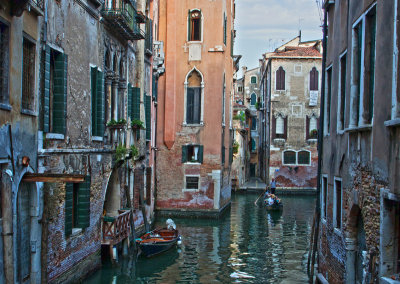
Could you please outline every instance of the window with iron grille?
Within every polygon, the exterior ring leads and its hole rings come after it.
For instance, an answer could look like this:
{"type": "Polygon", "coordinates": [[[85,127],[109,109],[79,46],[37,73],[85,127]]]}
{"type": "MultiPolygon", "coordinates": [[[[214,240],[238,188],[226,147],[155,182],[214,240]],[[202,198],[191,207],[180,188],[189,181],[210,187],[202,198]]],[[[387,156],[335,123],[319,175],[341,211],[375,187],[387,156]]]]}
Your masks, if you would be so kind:
{"type": "Polygon", "coordinates": [[[186,176],[186,189],[198,189],[199,187],[199,178],[198,176],[194,177],[196,176],[186,176]]]}
{"type": "Polygon", "coordinates": [[[296,154],[298,155],[297,161],[298,159],[298,164],[301,165],[309,165],[310,163],[310,152],[306,151],[300,151],[296,154]]]}
{"type": "Polygon", "coordinates": [[[9,66],[9,26],[0,21],[0,104],[9,104],[9,93],[8,86],[9,66]]]}
{"type": "Polygon", "coordinates": [[[295,151],[287,150],[289,151],[284,151],[283,156],[283,164],[287,164],[291,165],[296,164],[296,153],[295,151]]]}
{"type": "Polygon", "coordinates": [[[35,107],[34,102],[35,74],[35,44],[31,41],[26,38],[23,38],[23,63],[22,86],[22,109],[27,110],[34,111],[35,107]]]}

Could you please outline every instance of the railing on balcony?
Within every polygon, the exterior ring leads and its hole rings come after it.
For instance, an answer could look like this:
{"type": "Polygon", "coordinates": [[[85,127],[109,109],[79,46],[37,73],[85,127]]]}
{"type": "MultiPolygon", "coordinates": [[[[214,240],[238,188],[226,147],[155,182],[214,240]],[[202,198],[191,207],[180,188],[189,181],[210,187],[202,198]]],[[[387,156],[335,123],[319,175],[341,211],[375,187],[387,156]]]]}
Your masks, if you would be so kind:
{"type": "Polygon", "coordinates": [[[130,224],[131,212],[130,210],[120,210],[117,212],[121,213],[117,216],[113,217],[104,216],[103,219],[102,233],[103,237],[102,241],[102,245],[114,245],[119,243],[129,236],[131,228],[130,224]]]}
{"type": "Polygon", "coordinates": [[[113,147],[115,147],[121,144],[124,145],[126,144],[126,140],[130,132],[127,128],[126,125],[110,125],[112,126],[107,126],[108,130],[108,138],[106,142],[112,146],[113,147]]]}
{"type": "Polygon", "coordinates": [[[102,15],[109,25],[112,28],[116,31],[127,40],[135,40],[144,39],[144,32],[140,28],[137,19],[136,2],[128,0],[106,0],[101,13],[102,15]]]}

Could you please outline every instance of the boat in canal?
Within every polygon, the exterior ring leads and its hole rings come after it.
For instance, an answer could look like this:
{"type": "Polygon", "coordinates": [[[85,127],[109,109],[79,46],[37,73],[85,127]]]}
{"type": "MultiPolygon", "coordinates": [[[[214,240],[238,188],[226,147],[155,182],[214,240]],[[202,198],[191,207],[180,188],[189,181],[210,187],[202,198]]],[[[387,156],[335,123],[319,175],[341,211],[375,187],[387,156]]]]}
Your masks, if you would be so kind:
{"type": "Polygon", "coordinates": [[[177,229],[175,225],[171,219],[172,223],[168,224],[168,220],[167,222],[168,226],[165,228],[156,229],[143,235],[142,237],[135,240],[140,250],[140,253],[142,253],[147,257],[151,257],[166,251],[176,246],[178,242],[180,242],[181,238],[177,229]]]}
{"type": "Polygon", "coordinates": [[[267,210],[270,211],[278,211],[283,210],[283,204],[281,200],[276,196],[274,194],[270,194],[264,200],[264,204],[267,210]]]}

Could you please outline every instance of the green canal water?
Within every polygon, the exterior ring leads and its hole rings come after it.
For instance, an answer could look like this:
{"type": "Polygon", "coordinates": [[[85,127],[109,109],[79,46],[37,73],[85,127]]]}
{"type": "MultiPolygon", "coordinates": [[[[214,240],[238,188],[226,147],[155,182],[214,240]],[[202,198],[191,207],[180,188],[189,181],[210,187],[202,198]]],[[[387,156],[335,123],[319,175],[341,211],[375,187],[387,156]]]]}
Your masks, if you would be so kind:
{"type": "MultiPolygon", "coordinates": [[[[232,196],[232,202],[230,210],[219,220],[174,219],[183,239],[181,245],[163,254],[149,259],[142,257],[133,256],[119,260],[118,264],[112,266],[109,262],[103,263],[103,267],[83,283],[107,283],[111,284],[128,283],[307,283],[306,267],[307,255],[315,203],[315,198],[303,196],[293,197],[282,196],[284,207],[282,212],[268,212],[261,206],[253,206],[258,194],[237,194],[232,196]]],[[[157,220],[156,227],[165,225],[165,219],[157,220]]]]}

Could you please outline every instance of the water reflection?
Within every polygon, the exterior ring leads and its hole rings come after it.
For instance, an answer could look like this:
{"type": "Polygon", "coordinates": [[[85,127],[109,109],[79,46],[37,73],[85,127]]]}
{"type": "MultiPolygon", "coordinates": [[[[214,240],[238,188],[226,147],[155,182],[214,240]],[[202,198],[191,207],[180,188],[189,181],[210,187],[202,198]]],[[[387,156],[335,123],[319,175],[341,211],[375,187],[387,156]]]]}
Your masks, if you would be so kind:
{"type": "MultiPolygon", "coordinates": [[[[171,250],[163,254],[149,259],[140,257],[136,260],[134,256],[120,261],[118,265],[113,267],[108,263],[103,264],[103,269],[88,279],[85,283],[282,283],[306,283],[308,279],[305,272],[304,259],[307,249],[315,201],[313,197],[281,197],[285,208],[280,212],[267,212],[262,206],[254,207],[254,201],[258,195],[234,195],[230,212],[220,220],[206,220],[178,219],[174,220],[183,238],[182,244],[179,248],[171,250]]],[[[166,220],[159,220],[158,225],[164,225],[166,220]]]]}

